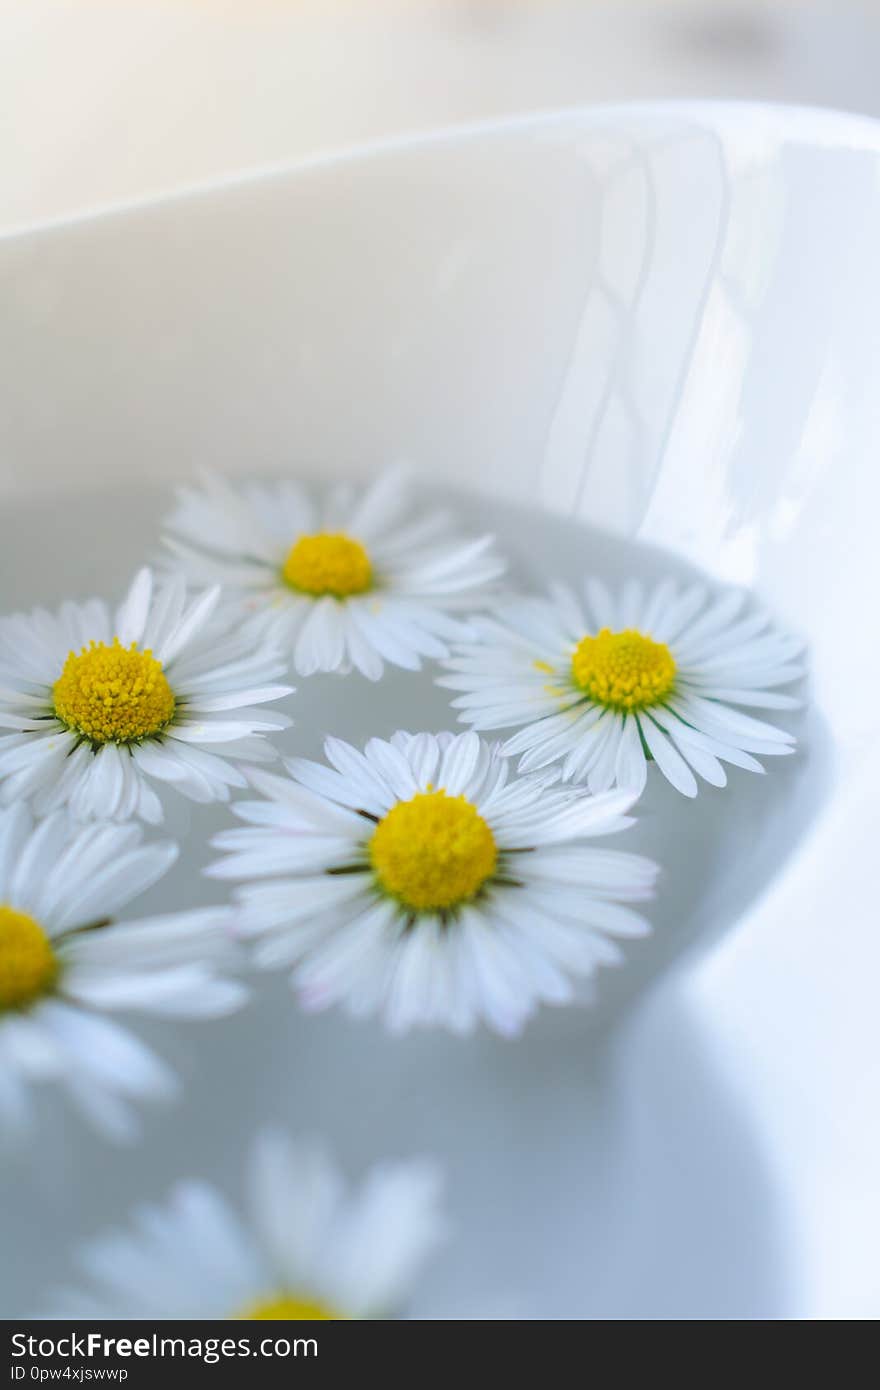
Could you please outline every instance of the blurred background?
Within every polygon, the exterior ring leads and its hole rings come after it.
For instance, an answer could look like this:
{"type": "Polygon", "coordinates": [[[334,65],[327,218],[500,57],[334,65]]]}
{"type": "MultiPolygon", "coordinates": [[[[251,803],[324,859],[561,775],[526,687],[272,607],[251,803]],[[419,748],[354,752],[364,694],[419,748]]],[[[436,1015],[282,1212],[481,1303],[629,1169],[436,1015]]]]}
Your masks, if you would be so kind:
{"type": "Polygon", "coordinates": [[[0,231],[15,228],[361,142],[441,125],[574,104],[660,97],[752,98],[823,105],[880,115],[880,0],[0,0],[0,231]]]}

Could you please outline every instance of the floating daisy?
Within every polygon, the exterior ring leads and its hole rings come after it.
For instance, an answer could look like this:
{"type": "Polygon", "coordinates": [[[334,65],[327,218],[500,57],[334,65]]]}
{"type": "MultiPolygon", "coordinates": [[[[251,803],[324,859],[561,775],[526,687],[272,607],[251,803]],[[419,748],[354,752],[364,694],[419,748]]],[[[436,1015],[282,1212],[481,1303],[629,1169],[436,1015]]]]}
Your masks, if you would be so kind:
{"type": "Polygon", "coordinates": [[[442,1237],[438,1177],[433,1165],[419,1162],[379,1165],[356,1192],[349,1192],[327,1154],[313,1145],[294,1145],[279,1134],[265,1134],[254,1145],[248,1177],[248,1211],[244,1218],[208,1183],[194,1181],[178,1184],[164,1205],[140,1207],[128,1229],[113,1231],[83,1248],[78,1261],[87,1282],[61,1294],[51,1316],[70,1319],[333,1320],[393,1317],[409,1300],[418,1269],[442,1237]]]}
{"type": "Polygon", "coordinates": [[[463,721],[482,731],[522,726],[503,744],[505,755],[520,755],[519,771],[536,772],[560,761],[563,780],[585,782],[595,794],[616,786],[641,795],[650,759],[677,790],[690,797],[697,795],[696,773],[715,787],[726,785],[724,762],[759,773],[765,770],[754,755],[779,755],[794,752],[794,736],[733,706],[790,710],[800,701],[776,689],[801,677],[801,641],[776,631],[765,611],[743,611],[746,594],[735,590],[711,598],[701,585],[678,586],[667,580],[647,594],[633,581],[615,599],[597,579],[586,582],[583,605],[569,588],[556,586],[550,599],[528,599],[505,605],[494,618],[475,619],[478,640],[458,646],[439,684],[464,692],[453,701],[463,721]]]}
{"type": "Polygon", "coordinates": [[[286,651],[299,674],[357,669],[372,681],[381,677],[384,662],[415,671],[424,659],[448,655],[448,643],[468,635],[468,628],[451,615],[462,608],[473,609],[504,569],[490,538],[460,539],[447,516],[434,509],[418,514],[400,472],[385,475],[360,494],[347,487],[333,489],[319,505],[296,482],[233,485],[209,475],[200,486],[181,489],[177,508],[169,519],[166,543],[192,585],[220,584],[235,613],[249,616],[258,629],[286,651]]]}
{"type": "Polygon", "coordinates": [[[150,781],[164,782],[196,802],[228,801],[231,788],[247,785],[231,759],[266,760],[275,754],[265,735],[290,724],[285,714],[256,708],[290,693],[291,686],[276,683],[287,667],[269,642],[212,619],[220,594],[216,588],[187,603],[184,579],[174,576],[155,588],[150,569],[142,569],[114,618],[102,600],[63,603],[57,615],[41,610],[0,619],[0,727],[13,731],[0,738],[0,802],[28,799],[40,815],[66,805],[79,820],[139,818],[155,824],[162,820],[162,805],[150,781]]]}
{"type": "Polygon", "coordinates": [[[78,825],[62,810],[35,824],[23,804],[0,811],[0,1120],[16,1128],[26,1127],[31,1114],[31,1082],[57,1081],[98,1126],[120,1138],[132,1131],[130,1102],[165,1097],[174,1091],[174,1076],[134,1035],[105,1016],[107,1011],[130,1010],[166,1017],[210,1017],[230,1012],[244,1002],[244,987],[222,976],[223,967],[235,959],[229,908],[210,908],[107,925],[119,910],[164,874],[178,854],[173,842],[142,844],[139,825],[78,825]]]}
{"type": "Polygon", "coordinates": [[[242,933],[257,939],[256,961],[265,967],[293,966],[292,981],[305,1008],[319,1009],[341,1001],[357,1017],[382,1012],[393,1032],[431,1023],[467,1033],[481,1018],[502,1034],[516,1034],[541,1000],[562,1005],[574,997],[573,980],[621,957],[613,938],[643,935],[648,923],[623,903],[650,897],[656,865],[633,854],[590,846],[586,841],[624,828],[631,795],[613,793],[600,798],[509,775],[511,765],[475,734],[397,734],[388,742],[373,738],[363,753],[333,737],[324,744],[330,767],[298,758],[287,761],[288,778],[250,769],[251,781],[268,800],[236,803],[233,809],[249,826],[217,834],[213,844],[230,853],[207,871],[217,876],[248,881],[238,891],[242,933]]]}

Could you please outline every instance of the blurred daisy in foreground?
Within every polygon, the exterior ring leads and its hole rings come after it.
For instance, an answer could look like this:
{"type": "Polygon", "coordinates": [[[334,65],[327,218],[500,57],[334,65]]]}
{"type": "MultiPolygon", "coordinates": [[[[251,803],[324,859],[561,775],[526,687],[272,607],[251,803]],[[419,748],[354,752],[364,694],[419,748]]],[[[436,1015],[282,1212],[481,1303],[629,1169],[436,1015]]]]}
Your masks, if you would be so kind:
{"type": "Polygon", "coordinates": [[[174,576],[155,589],[150,569],[142,569],[114,617],[102,600],[62,604],[56,615],[41,609],[0,619],[0,727],[14,731],[0,737],[0,802],[28,799],[40,815],[66,805],[77,818],[162,821],[162,806],[150,780],[166,783],[196,802],[228,801],[230,788],[247,785],[230,759],[264,760],[275,755],[264,735],[290,725],[285,714],[254,708],[289,694],[291,686],[277,683],[287,666],[270,644],[211,621],[220,590],[207,592],[187,604],[184,579],[174,576]]]}
{"type": "Polygon", "coordinates": [[[87,1282],[61,1294],[51,1315],[58,1318],[304,1320],[334,1320],[394,1317],[409,1300],[418,1269],[442,1238],[438,1177],[433,1165],[417,1162],[380,1165],[371,1172],[357,1192],[349,1192],[328,1156],[315,1146],[294,1145],[278,1134],[265,1134],[254,1145],[247,1182],[247,1215],[243,1219],[212,1186],[195,1180],[178,1184],[164,1205],[138,1208],[128,1229],[110,1231],[82,1249],[78,1262],[87,1282]]]}
{"type": "Polygon", "coordinates": [[[109,924],[118,911],[162,876],[178,856],[173,842],[142,844],[140,827],[109,824],[78,826],[61,810],[36,825],[22,804],[0,811],[0,1127],[26,1128],[31,1115],[30,1083],[58,1081],[87,1116],[113,1137],[124,1138],[134,1132],[130,1102],[165,1098],[175,1091],[174,1075],[130,1032],[104,1016],[109,1011],[134,1011],[164,1017],[214,1017],[231,1012],[245,1001],[243,985],[223,977],[222,970],[237,959],[228,908],[217,907],[109,924]]]}
{"type": "Polygon", "coordinates": [[[319,1009],[341,1001],[355,1017],[383,1013],[392,1031],[433,1024],[467,1033],[481,1018],[503,1035],[517,1033],[540,1001],[563,1005],[574,997],[573,979],[622,958],[611,937],[642,936],[649,928],[644,919],[622,903],[650,897],[656,865],[632,854],[588,845],[588,840],[624,829],[631,796],[618,793],[599,798],[509,775],[510,764],[475,734],[397,734],[388,742],[372,738],[364,753],[333,737],[324,744],[330,767],[298,758],[287,761],[288,779],[251,769],[251,781],[267,800],[235,803],[233,810],[250,825],[218,834],[212,843],[230,853],[207,871],[218,877],[249,880],[238,892],[243,935],[257,937],[256,961],[265,967],[294,966],[292,981],[305,1008],[319,1009]]]}
{"type": "Polygon", "coordinates": [[[585,584],[583,604],[570,589],[557,585],[550,599],[524,599],[498,610],[495,618],[474,620],[478,640],[458,646],[438,684],[463,692],[453,701],[463,721],[482,731],[522,726],[502,745],[505,755],[520,755],[519,771],[534,772],[561,761],[562,779],[586,783],[595,794],[616,786],[640,794],[645,786],[648,760],[653,760],[672,786],[688,797],[697,795],[696,773],[715,787],[726,785],[724,762],[759,773],[764,770],[756,757],[793,753],[795,737],[732,706],[782,710],[796,709],[800,701],[776,689],[801,677],[802,641],[776,632],[764,611],[743,612],[745,592],[733,590],[711,598],[700,584],[680,588],[666,580],[648,593],[631,581],[615,599],[598,580],[585,584]]]}
{"type": "Polygon", "coordinates": [[[459,535],[448,517],[434,508],[417,511],[401,474],[391,472],[360,493],[349,487],[335,487],[318,503],[296,482],[236,485],[208,475],[199,487],[181,488],[177,507],[168,520],[166,545],[192,585],[220,584],[235,616],[250,615],[256,628],[287,652],[299,675],[356,669],[373,681],[381,677],[384,662],[411,670],[419,669],[422,659],[447,656],[449,642],[469,635],[469,629],[451,615],[463,608],[473,609],[504,569],[489,535],[470,540],[459,535]]]}

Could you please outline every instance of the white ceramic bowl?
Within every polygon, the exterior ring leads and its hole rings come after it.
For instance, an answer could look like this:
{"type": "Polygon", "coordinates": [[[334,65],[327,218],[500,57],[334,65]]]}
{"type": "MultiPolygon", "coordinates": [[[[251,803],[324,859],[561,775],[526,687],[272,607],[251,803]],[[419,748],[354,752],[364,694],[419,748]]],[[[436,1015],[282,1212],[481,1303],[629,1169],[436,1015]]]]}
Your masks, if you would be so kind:
{"type": "MultiPolygon", "coordinates": [[[[187,1160],[231,1187],[252,1116],[246,1098],[256,1078],[291,1076],[288,1119],[324,1129],[354,1164],[391,1150],[433,1148],[446,1160],[459,1238],[428,1278],[419,1311],[442,1315],[504,1306],[530,1317],[829,1317],[879,1314],[880,1029],[874,811],[880,767],[876,617],[868,606],[880,579],[876,453],[880,428],[880,125],[856,118],[796,109],[686,104],[577,111],[393,143],[33,231],[0,242],[4,305],[0,330],[0,608],[117,586],[138,557],[145,498],[201,461],[228,472],[368,473],[387,460],[406,457],[432,476],[672,548],[722,581],[749,584],[809,640],[816,719],[811,777],[749,853],[748,883],[738,892],[736,861],[725,865],[723,901],[703,901],[706,947],[686,954],[600,1045],[575,1028],[543,1030],[518,1045],[387,1044],[320,1019],[298,1028],[295,1054],[233,1020],[219,1046],[214,1104],[201,1113],[195,1087],[184,1113],[201,1137],[187,1160]],[[375,1092],[358,1070],[375,1064],[375,1092]]],[[[22,1256],[0,1285],[4,1312],[25,1308],[77,1238],[177,1176],[181,1114],[152,1119],[138,1154],[119,1154],[69,1128],[50,1162],[7,1163],[0,1195],[4,1248],[22,1256]]]]}

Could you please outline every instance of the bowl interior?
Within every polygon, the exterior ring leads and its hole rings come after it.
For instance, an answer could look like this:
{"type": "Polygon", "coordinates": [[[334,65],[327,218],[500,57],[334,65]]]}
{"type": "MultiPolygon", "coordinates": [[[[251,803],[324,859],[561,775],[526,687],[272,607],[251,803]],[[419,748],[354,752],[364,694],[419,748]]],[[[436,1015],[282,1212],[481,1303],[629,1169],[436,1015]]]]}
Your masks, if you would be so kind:
{"type": "MultiPolygon", "coordinates": [[[[0,336],[7,445],[0,467],[2,609],[118,587],[166,485],[203,463],[229,473],[368,474],[391,460],[410,460],[431,483],[469,488],[671,550],[723,582],[747,583],[809,640],[813,709],[804,775],[739,844],[729,843],[713,897],[700,898],[700,928],[740,926],[711,969],[682,971],[611,1040],[596,1041],[577,1020],[547,1029],[518,1051],[481,1042],[478,1063],[424,1042],[394,1059],[374,1040],[375,1092],[351,1061],[354,1031],[311,1020],[265,1060],[255,1033],[234,1023],[214,1071],[264,1068],[280,1087],[287,1067],[313,1068],[315,1087],[288,1107],[334,1136],[344,1109],[342,1144],[358,1160],[386,1147],[446,1149],[466,1251],[429,1285],[429,1311],[453,1311],[500,1291],[529,1316],[766,1316],[809,1307],[786,1221],[808,1204],[794,1172],[799,1121],[767,1130],[760,1101],[744,1109],[703,1029],[700,1006],[721,990],[731,1039],[749,1022],[755,977],[793,1037],[808,1033],[828,974],[821,959],[789,989],[792,912],[810,941],[828,910],[815,879],[833,844],[854,944],[861,945],[869,859],[837,829],[877,765],[877,644],[866,642],[859,599],[877,589],[873,452],[878,434],[880,165],[876,127],[851,118],[743,107],[672,106],[575,113],[405,143],[0,242],[5,310],[0,336]],[[436,1112],[418,1096],[432,1072],[448,1099],[436,1112]],[[530,1187],[554,1194],[529,1215],[530,1187]],[[745,854],[751,877],[738,898],[737,870],[745,854]],[[443,1143],[446,1123],[470,1142],[443,1143]]],[[[3,1188],[11,1221],[24,1183],[23,1220],[50,1191],[59,1211],[84,1172],[107,1161],[114,1217],[141,1194],[146,1167],[163,1176],[172,1118],[157,1123],[136,1186],[116,1157],[76,1135],[68,1159],[26,1179],[16,1164],[3,1188]]],[[[825,1051],[827,1119],[842,1113],[860,1034],[825,1051]]],[[[243,1110],[237,1152],[218,1162],[218,1177],[232,1184],[250,1118],[243,1110]]],[[[64,1248],[79,1224],[63,1222],[41,1242],[43,1257],[64,1248]]],[[[218,1106],[205,1144],[228,1148],[229,1114],[218,1106]]],[[[519,558],[538,580],[543,562],[520,523],[519,558]]],[[[702,855],[697,835],[678,847],[682,873],[702,855]]],[[[797,1067],[770,1067],[776,1087],[800,1084],[797,1067]]],[[[736,1059],[733,1069],[754,1081],[755,1053],[736,1059]]],[[[606,541],[583,534],[584,566],[606,541]]],[[[580,531],[559,542],[576,566],[580,531]]],[[[878,1152],[874,1128],[860,1132],[867,1157],[878,1152]]],[[[751,1029],[772,1050],[776,1032],[751,1029]]]]}

